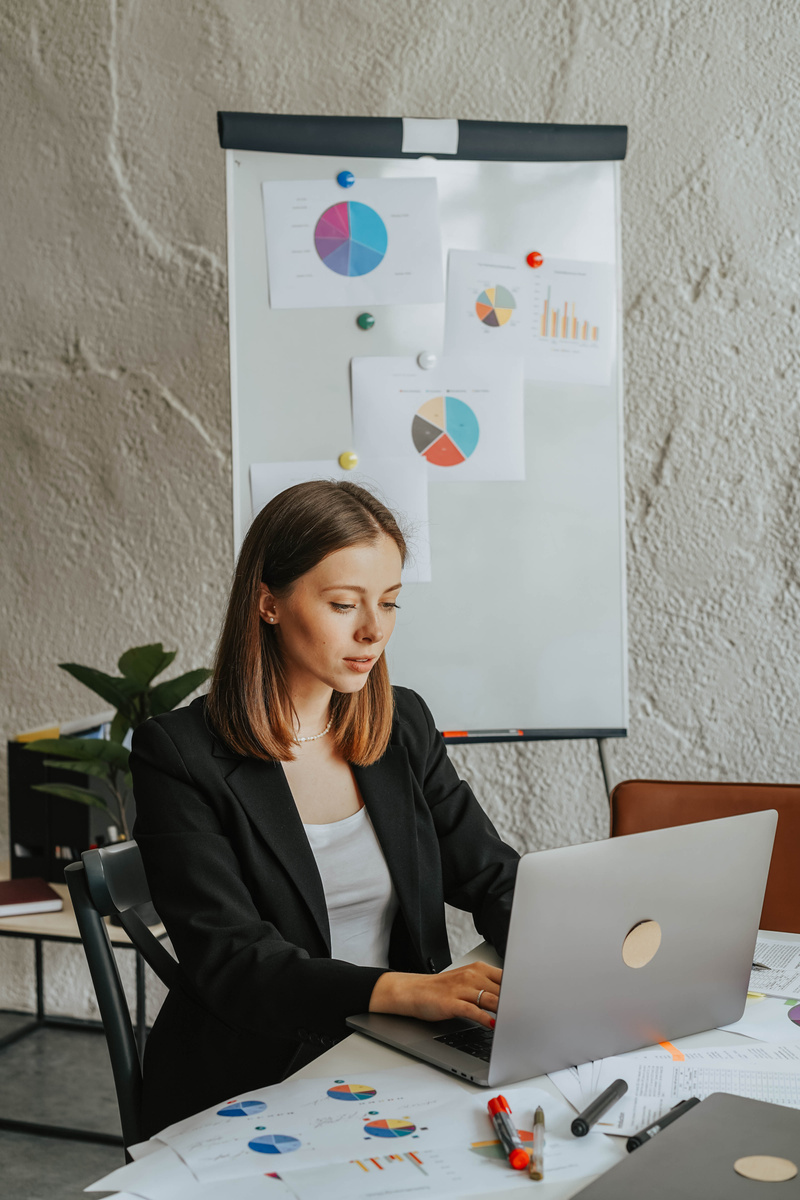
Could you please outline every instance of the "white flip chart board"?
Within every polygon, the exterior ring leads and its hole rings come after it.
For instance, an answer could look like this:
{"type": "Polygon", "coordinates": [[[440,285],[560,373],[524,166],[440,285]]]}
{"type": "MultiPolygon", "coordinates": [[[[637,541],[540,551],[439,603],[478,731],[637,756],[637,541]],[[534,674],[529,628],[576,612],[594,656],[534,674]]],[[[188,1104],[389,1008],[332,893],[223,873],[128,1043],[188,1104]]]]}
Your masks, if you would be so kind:
{"type": "MultiPolygon", "coordinates": [[[[622,736],[627,728],[627,684],[622,422],[620,204],[619,153],[592,161],[544,161],[514,161],[515,130],[551,131],[569,127],[497,126],[506,160],[464,156],[466,147],[452,155],[403,155],[398,132],[396,147],[380,155],[383,120],[375,138],[364,118],[352,136],[346,119],[327,118],[338,137],[308,139],[298,118],[253,117],[281,130],[280,150],[226,148],[227,183],[234,532],[236,552],[252,518],[249,468],[257,462],[329,461],[332,477],[340,454],[353,448],[350,372],[353,357],[442,355],[445,323],[445,303],[305,308],[270,308],[262,185],[268,181],[334,180],[345,169],[359,179],[436,179],[444,272],[448,250],[487,251],[523,262],[533,249],[550,258],[612,264],[616,288],[616,330],[607,385],[527,381],[524,400],[525,480],[428,484],[431,582],[406,584],[388,657],[393,682],[413,688],[426,698],[441,729],[464,734],[458,740],[622,736]],[[374,328],[362,331],[355,321],[366,306],[375,316],[374,328]]],[[[220,138],[224,146],[259,144],[230,131],[220,138]]],[[[583,129],[585,146],[595,131],[583,129]]],[[[369,477],[369,460],[358,464],[369,477]]]]}

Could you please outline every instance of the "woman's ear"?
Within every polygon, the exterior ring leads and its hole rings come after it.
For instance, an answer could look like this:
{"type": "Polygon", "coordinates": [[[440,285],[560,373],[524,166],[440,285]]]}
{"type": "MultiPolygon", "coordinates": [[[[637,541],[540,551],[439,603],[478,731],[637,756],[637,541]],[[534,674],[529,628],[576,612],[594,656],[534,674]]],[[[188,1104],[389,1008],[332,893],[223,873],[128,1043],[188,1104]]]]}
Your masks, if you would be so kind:
{"type": "Polygon", "coordinates": [[[259,589],[259,612],[262,619],[271,624],[277,624],[277,620],[276,601],[269,588],[266,584],[260,582],[259,589]]]}

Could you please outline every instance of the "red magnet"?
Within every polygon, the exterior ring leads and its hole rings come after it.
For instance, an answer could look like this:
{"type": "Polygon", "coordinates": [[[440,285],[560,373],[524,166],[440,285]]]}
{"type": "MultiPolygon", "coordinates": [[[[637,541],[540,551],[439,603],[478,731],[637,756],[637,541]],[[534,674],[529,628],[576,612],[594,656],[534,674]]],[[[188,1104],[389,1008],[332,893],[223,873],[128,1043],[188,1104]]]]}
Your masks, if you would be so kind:
{"type": "Polygon", "coordinates": [[[526,257],[527,264],[532,268],[539,268],[543,263],[544,259],[542,254],[537,251],[531,251],[526,257]]]}

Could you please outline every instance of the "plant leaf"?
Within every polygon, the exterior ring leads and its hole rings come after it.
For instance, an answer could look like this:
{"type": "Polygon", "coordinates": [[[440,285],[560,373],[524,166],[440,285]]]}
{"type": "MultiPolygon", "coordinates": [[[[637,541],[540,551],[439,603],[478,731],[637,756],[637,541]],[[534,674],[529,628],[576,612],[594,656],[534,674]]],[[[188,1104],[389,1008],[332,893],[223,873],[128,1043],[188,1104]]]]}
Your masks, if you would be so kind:
{"type": "Polygon", "coordinates": [[[177,651],[165,652],[161,643],[156,643],[128,649],[119,659],[118,667],[124,677],[133,681],[140,688],[144,689],[151,683],[152,679],[166,669],[176,656],[177,651]]]}
{"type": "Polygon", "coordinates": [[[121,744],[131,727],[130,722],[125,714],[118,710],[111,723],[110,732],[110,741],[117,744],[121,744]]]}
{"type": "Polygon", "coordinates": [[[112,765],[98,760],[81,762],[51,759],[46,759],[44,765],[47,767],[56,768],[60,770],[74,771],[109,781],[115,769],[112,765]]]}
{"type": "Polygon", "coordinates": [[[160,684],[151,690],[149,697],[150,715],[155,716],[171,710],[211,676],[212,672],[204,668],[199,668],[169,681],[160,684]]]}
{"type": "Polygon", "coordinates": [[[118,709],[128,713],[133,699],[141,689],[132,680],[110,676],[98,670],[72,663],[60,663],[59,667],[65,670],[85,686],[99,695],[118,709]]]}
{"type": "Polygon", "coordinates": [[[54,784],[40,784],[32,785],[32,790],[50,794],[101,809],[116,821],[115,815],[106,803],[94,793],[74,785],[53,783],[54,784]]]}
{"type": "Polygon", "coordinates": [[[84,762],[100,761],[113,765],[117,770],[128,771],[129,751],[120,744],[97,738],[60,738],[58,739],[42,739],[26,744],[25,749],[84,762]]]}

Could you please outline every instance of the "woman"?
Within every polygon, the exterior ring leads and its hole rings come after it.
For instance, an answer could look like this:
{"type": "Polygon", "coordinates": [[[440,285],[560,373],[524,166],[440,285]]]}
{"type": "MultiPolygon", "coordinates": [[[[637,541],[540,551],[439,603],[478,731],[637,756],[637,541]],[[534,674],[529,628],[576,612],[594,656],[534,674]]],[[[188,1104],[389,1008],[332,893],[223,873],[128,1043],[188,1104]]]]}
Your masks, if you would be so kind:
{"type": "Polygon", "coordinates": [[[168,995],[147,1043],[144,1067],[144,1117],[148,1134],[231,1095],[279,1081],[346,1035],[345,1017],[369,1010],[436,1020],[459,1016],[490,1026],[496,1012],[501,972],[481,962],[439,975],[450,962],[443,902],[471,911],[480,933],[504,953],[518,856],[502,842],[466,784],[458,779],[426,705],[412,690],[390,688],[383,652],[394,628],[405,542],[392,514],[369,493],[352,484],[319,481],[290,488],[271,501],[254,520],[241,549],[208,696],[144,723],[135,733],[131,761],[138,817],[135,829],[155,904],[178,954],[183,983],[168,995]]]}

